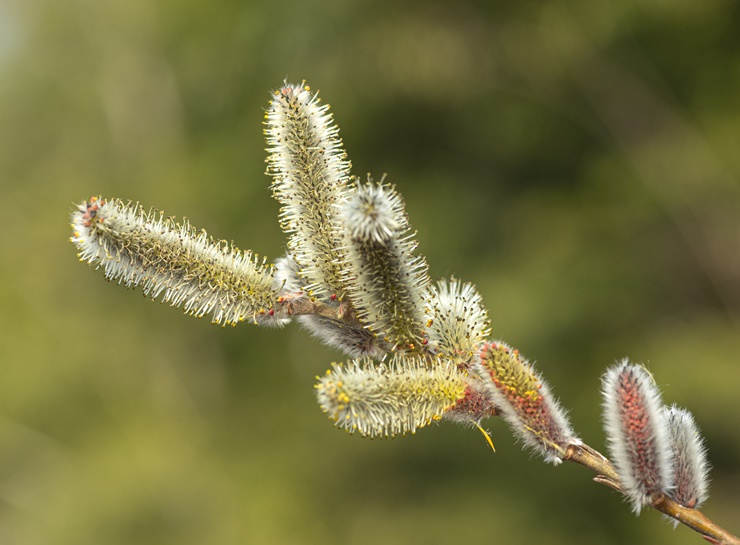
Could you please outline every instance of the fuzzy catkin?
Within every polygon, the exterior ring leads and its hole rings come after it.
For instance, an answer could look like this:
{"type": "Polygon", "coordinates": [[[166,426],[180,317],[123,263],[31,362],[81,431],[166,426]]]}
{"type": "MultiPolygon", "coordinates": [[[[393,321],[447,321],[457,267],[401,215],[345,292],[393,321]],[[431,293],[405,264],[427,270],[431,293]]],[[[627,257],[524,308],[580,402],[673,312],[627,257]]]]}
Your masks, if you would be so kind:
{"type": "Polygon", "coordinates": [[[472,284],[462,282],[456,279],[438,281],[433,288],[428,311],[430,317],[427,323],[427,330],[430,344],[440,353],[457,362],[464,363],[470,360],[482,342],[490,333],[490,321],[480,295],[472,284]]]}
{"type": "Polygon", "coordinates": [[[358,186],[341,209],[346,255],[343,265],[342,275],[351,301],[361,322],[375,334],[387,341],[395,349],[419,352],[427,342],[424,329],[427,321],[426,302],[429,297],[430,283],[425,259],[414,253],[417,243],[413,240],[401,197],[392,186],[368,183],[358,186]]]}
{"type": "Polygon", "coordinates": [[[272,188],[273,196],[281,203],[280,226],[288,236],[288,249],[298,266],[304,289],[312,295],[325,301],[333,295],[341,296],[344,291],[340,273],[341,243],[341,229],[338,222],[337,209],[346,199],[348,189],[350,165],[327,105],[321,105],[319,98],[305,84],[292,85],[286,84],[274,93],[267,112],[264,130],[268,147],[267,172],[273,179],[272,188]]]}
{"type": "Polygon", "coordinates": [[[706,448],[701,434],[692,414],[687,410],[674,405],[662,408],[668,425],[673,457],[673,468],[674,486],[670,496],[685,507],[699,509],[708,496],[709,482],[708,476],[710,467],[707,457],[706,448]]]}
{"type": "Polygon", "coordinates": [[[501,342],[491,342],[482,344],[479,356],[481,361],[476,366],[482,378],[487,380],[492,400],[516,436],[536,452],[543,456],[546,461],[555,464],[561,463],[569,445],[581,443],[571,428],[566,414],[550,391],[546,383],[534,370],[531,364],[514,349],[501,342]]]}
{"type": "Polygon", "coordinates": [[[374,365],[370,359],[354,360],[344,365],[335,365],[319,381],[316,387],[320,406],[337,426],[351,433],[357,432],[366,437],[392,437],[414,432],[418,429],[442,418],[444,414],[465,397],[468,387],[466,375],[455,366],[441,362],[429,367],[424,360],[397,355],[387,364],[374,365]]]}
{"type": "Polygon", "coordinates": [[[116,199],[106,200],[94,197],[79,206],[72,214],[73,235],[71,240],[77,247],[80,260],[102,268],[107,279],[129,287],[141,287],[145,295],[184,309],[186,313],[199,317],[210,314],[213,322],[233,325],[244,320],[251,320],[262,325],[280,326],[288,320],[275,314],[274,306],[278,296],[278,288],[275,284],[273,268],[250,251],[241,251],[226,241],[215,241],[203,231],[198,232],[186,222],[180,225],[160,213],[145,211],[139,206],[116,199]]]}
{"type": "Polygon", "coordinates": [[[649,504],[653,495],[670,491],[673,486],[673,457],[670,446],[670,433],[662,406],[661,395],[651,376],[644,367],[623,360],[604,374],[602,382],[604,425],[612,460],[619,475],[626,495],[635,513],[639,513],[643,505],[649,504]]]}

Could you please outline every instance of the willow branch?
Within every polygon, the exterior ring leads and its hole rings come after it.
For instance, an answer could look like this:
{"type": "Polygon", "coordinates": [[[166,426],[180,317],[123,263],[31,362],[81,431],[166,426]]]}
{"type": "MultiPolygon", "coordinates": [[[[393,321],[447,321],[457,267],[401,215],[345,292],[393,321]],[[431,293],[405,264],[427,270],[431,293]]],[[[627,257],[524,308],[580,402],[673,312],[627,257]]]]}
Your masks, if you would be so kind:
{"type": "MultiPolygon", "coordinates": [[[[661,494],[655,496],[649,504],[652,508],[681,523],[702,535],[707,541],[719,545],[740,545],[740,539],[718,525],[701,512],[695,509],[684,507],[665,495],[661,494]]],[[[617,472],[611,462],[599,452],[585,444],[569,446],[563,459],[574,462],[590,469],[597,474],[595,481],[611,488],[624,495],[617,472]]]]}

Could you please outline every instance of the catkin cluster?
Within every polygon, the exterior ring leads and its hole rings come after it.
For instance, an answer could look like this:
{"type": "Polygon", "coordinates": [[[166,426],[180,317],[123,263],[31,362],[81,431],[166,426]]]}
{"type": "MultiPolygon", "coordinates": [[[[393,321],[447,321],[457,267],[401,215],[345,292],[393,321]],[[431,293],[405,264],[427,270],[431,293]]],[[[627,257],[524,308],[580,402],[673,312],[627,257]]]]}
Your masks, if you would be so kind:
{"type": "MultiPolygon", "coordinates": [[[[287,252],[272,265],[229,242],[216,240],[189,225],[117,199],[90,198],[72,212],[73,239],[80,259],[102,269],[107,278],[129,287],[140,287],[144,294],[223,325],[249,321],[261,326],[281,326],[295,319],[324,342],[351,358],[333,365],[315,384],[320,407],[338,427],[370,437],[390,437],[410,433],[442,418],[479,427],[485,417],[501,414],[521,441],[548,461],[557,464],[582,444],[540,373],[515,349],[490,339],[490,321],[481,297],[473,285],[453,278],[431,283],[427,261],[419,252],[401,194],[390,184],[351,177],[351,166],[329,109],[307,85],[284,85],[273,93],[265,117],[268,174],[272,179],[272,195],[281,204],[279,222],[287,237],[287,252]]],[[[657,388],[645,369],[624,361],[606,373],[603,380],[605,430],[622,489],[636,511],[664,494],[693,509],[706,500],[708,464],[700,433],[690,413],[677,407],[663,408],[657,388]]]]}

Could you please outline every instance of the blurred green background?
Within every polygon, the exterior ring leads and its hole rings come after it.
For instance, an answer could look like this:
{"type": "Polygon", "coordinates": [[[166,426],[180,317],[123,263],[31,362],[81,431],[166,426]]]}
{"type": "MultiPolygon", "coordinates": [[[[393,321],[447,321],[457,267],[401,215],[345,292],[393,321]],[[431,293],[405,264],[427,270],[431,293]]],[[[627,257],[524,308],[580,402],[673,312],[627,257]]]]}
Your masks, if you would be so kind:
{"type": "Polygon", "coordinates": [[[740,3],[731,0],[565,2],[219,1],[0,0],[0,242],[0,541],[3,545],[70,544],[302,544],[595,543],[701,543],[699,536],[683,527],[674,530],[652,511],[635,518],[617,494],[590,482],[590,473],[570,464],[554,468],[520,450],[501,421],[488,422],[498,451],[493,455],[478,432],[443,423],[406,438],[373,442],[335,430],[315,404],[313,379],[341,356],[293,326],[281,331],[215,327],[104,281],[101,274],[77,262],[68,224],[72,204],[97,194],[141,201],[274,259],[285,249],[265,170],[262,122],[270,91],[287,80],[306,81],[330,103],[357,175],[388,173],[403,195],[434,278],[454,274],[477,285],[492,312],[494,333],[537,362],[586,442],[602,450],[599,383],[604,367],[625,356],[649,365],[667,401],[691,408],[705,433],[714,470],[707,515],[740,534],[740,3]]]}

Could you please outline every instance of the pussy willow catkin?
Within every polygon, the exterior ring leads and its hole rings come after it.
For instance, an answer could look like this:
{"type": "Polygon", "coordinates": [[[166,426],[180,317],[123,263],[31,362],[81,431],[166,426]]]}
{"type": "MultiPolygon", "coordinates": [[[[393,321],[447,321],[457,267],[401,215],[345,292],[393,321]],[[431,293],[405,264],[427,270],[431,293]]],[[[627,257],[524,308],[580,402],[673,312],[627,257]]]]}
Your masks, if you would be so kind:
{"type": "Polygon", "coordinates": [[[73,235],[71,240],[77,246],[80,259],[103,269],[107,278],[129,287],[141,287],[145,295],[184,309],[186,313],[200,317],[210,313],[213,323],[234,324],[246,320],[265,325],[281,325],[286,319],[276,315],[274,309],[279,287],[273,278],[273,268],[250,251],[241,251],[226,241],[215,241],[203,231],[199,232],[188,223],[178,224],[161,213],[145,211],[137,205],[116,199],[110,200],[94,197],[80,205],[72,214],[73,235]]]}

